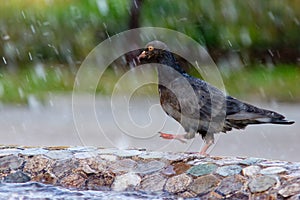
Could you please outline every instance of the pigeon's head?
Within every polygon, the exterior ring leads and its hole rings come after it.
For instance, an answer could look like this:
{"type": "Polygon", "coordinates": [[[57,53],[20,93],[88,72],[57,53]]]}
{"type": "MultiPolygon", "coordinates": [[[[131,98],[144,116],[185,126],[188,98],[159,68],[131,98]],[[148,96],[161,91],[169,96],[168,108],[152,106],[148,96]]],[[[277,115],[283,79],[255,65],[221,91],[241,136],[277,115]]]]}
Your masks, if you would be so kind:
{"type": "Polygon", "coordinates": [[[150,42],[145,46],[147,47],[143,49],[142,53],[138,56],[138,60],[142,60],[148,62],[160,62],[160,59],[164,58],[165,53],[166,54],[169,53],[169,49],[168,49],[167,45],[160,41],[155,40],[155,41],[150,42]]]}

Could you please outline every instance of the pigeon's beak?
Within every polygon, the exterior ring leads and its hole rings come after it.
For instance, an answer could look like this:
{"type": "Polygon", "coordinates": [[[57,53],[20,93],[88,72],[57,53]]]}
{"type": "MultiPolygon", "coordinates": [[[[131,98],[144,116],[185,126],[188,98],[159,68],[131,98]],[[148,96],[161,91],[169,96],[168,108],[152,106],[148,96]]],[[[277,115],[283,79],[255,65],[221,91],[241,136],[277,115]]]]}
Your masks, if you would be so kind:
{"type": "Polygon", "coordinates": [[[147,56],[146,51],[144,51],[137,57],[139,58],[137,58],[140,63],[140,59],[142,59],[146,57],[147,56]]]}

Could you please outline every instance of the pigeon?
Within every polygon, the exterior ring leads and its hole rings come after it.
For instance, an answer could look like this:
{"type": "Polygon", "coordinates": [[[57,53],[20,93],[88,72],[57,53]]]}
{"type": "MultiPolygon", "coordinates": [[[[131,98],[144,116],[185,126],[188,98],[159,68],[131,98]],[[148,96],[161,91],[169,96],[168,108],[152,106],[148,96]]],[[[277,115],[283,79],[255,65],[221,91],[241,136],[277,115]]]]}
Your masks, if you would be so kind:
{"type": "Polygon", "coordinates": [[[174,56],[165,43],[156,40],[149,42],[141,52],[137,59],[142,63],[157,63],[158,79],[158,87],[161,106],[166,113],[180,123],[186,133],[177,135],[164,133],[160,132],[160,136],[165,139],[176,139],[184,142],[195,137],[196,133],[200,133],[206,143],[200,151],[200,155],[208,156],[207,151],[214,142],[214,134],[217,133],[230,131],[233,129],[245,129],[247,125],[260,124],[267,124],[265,123],[276,124],[289,125],[295,122],[286,120],[284,116],[274,111],[263,109],[239,100],[226,94],[217,88],[201,79],[191,76],[179,65],[174,56]]]}

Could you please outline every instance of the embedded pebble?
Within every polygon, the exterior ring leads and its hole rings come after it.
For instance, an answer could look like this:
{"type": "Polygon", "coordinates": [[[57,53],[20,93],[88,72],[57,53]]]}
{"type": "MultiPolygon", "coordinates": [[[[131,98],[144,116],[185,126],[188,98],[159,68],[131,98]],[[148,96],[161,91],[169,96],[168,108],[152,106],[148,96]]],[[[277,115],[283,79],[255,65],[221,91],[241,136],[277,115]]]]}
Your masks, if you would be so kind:
{"type": "Polygon", "coordinates": [[[12,155],[10,155],[0,158],[0,171],[3,171],[7,170],[16,169],[18,168],[23,164],[24,160],[24,159],[14,155],[13,153],[12,155]]]}
{"type": "Polygon", "coordinates": [[[50,157],[48,158],[60,160],[62,159],[66,160],[64,159],[69,159],[73,157],[73,155],[70,151],[62,150],[52,150],[54,151],[50,151],[45,154],[45,156],[50,157]]]}
{"type": "Polygon", "coordinates": [[[296,194],[299,194],[300,192],[300,182],[298,183],[294,183],[290,185],[288,185],[280,190],[279,191],[278,193],[284,197],[287,197],[292,196],[296,194]]]}
{"type": "Polygon", "coordinates": [[[139,163],[135,168],[134,170],[136,173],[147,174],[155,172],[160,170],[165,166],[165,162],[164,164],[163,162],[154,160],[154,161],[147,162],[143,163],[139,163]]]}
{"type": "Polygon", "coordinates": [[[211,164],[204,164],[196,165],[192,167],[188,170],[187,169],[187,173],[192,175],[195,176],[200,176],[213,173],[217,168],[217,165],[213,164],[209,163],[211,164]]]}
{"type": "Polygon", "coordinates": [[[117,160],[117,156],[113,155],[107,155],[103,154],[105,155],[99,155],[100,158],[108,161],[112,162],[117,160]]]}
{"type": "Polygon", "coordinates": [[[75,153],[74,156],[75,158],[79,159],[92,158],[97,156],[98,155],[93,152],[91,152],[87,151],[89,152],[83,152],[75,153]]]}
{"type": "Polygon", "coordinates": [[[215,161],[216,164],[219,165],[229,165],[238,164],[243,161],[241,158],[226,158],[224,159],[223,159],[215,161]]]}
{"type": "Polygon", "coordinates": [[[13,148],[9,148],[7,149],[0,149],[0,157],[4,156],[13,155],[17,155],[22,152],[22,150],[13,148]]]}
{"type": "Polygon", "coordinates": [[[72,174],[63,178],[62,179],[60,182],[62,185],[63,186],[69,188],[81,188],[85,183],[87,177],[85,177],[79,174],[72,174]]]}
{"type": "Polygon", "coordinates": [[[137,166],[137,162],[133,160],[129,159],[125,159],[121,160],[111,165],[110,167],[114,172],[118,172],[122,171],[127,172],[133,171],[133,169],[137,166]]]}
{"type": "Polygon", "coordinates": [[[159,159],[164,157],[165,155],[165,153],[163,152],[144,152],[138,156],[143,159],[159,159]]]}
{"type": "Polygon", "coordinates": [[[120,157],[131,157],[139,155],[143,152],[142,151],[136,150],[121,150],[114,153],[114,154],[120,157]]]}
{"type": "Polygon", "coordinates": [[[239,174],[241,172],[242,168],[238,165],[229,165],[227,166],[219,167],[216,171],[216,173],[222,176],[230,176],[235,174],[239,174]]]}
{"type": "Polygon", "coordinates": [[[116,191],[122,191],[130,187],[135,187],[139,185],[141,181],[141,179],[137,174],[133,173],[127,173],[116,177],[115,181],[113,182],[112,189],[116,191]]]}
{"type": "Polygon", "coordinates": [[[288,164],[288,162],[284,161],[280,161],[276,160],[274,161],[270,161],[266,160],[266,161],[261,162],[258,164],[264,167],[279,166],[284,166],[288,164]]]}
{"type": "Polygon", "coordinates": [[[162,191],[166,180],[164,177],[159,174],[152,174],[154,175],[149,175],[144,178],[141,183],[141,190],[147,191],[151,192],[162,191]]]}
{"type": "Polygon", "coordinates": [[[174,176],[168,179],[165,186],[165,190],[171,193],[176,193],[185,191],[186,189],[191,183],[193,179],[189,176],[185,174],[179,174],[181,175],[174,176]]]}
{"type": "Polygon", "coordinates": [[[260,171],[260,173],[265,175],[276,174],[282,173],[287,171],[285,168],[281,167],[269,167],[265,168],[260,171]]]}
{"type": "Polygon", "coordinates": [[[29,149],[25,149],[20,153],[23,155],[32,156],[37,155],[41,155],[45,154],[50,150],[46,150],[42,148],[27,148],[29,149]]]}
{"type": "Polygon", "coordinates": [[[189,189],[197,194],[201,194],[209,192],[213,190],[217,185],[220,181],[220,180],[213,175],[209,174],[211,175],[207,175],[196,178],[190,186],[189,189]]]}
{"type": "Polygon", "coordinates": [[[69,147],[68,150],[74,152],[94,152],[98,149],[96,147],[90,146],[77,146],[73,147],[69,147]]]}
{"type": "Polygon", "coordinates": [[[245,158],[247,159],[242,160],[239,162],[240,164],[249,165],[253,165],[258,163],[263,160],[261,158],[249,157],[250,158],[245,158]]]}
{"type": "Polygon", "coordinates": [[[261,169],[259,166],[249,166],[242,169],[242,174],[245,176],[251,177],[259,173],[261,169]]]}
{"type": "Polygon", "coordinates": [[[216,192],[221,195],[225,197],[226,196],[231,195],[229,194],[234,194],[235,192],[240,191],[244,184],[244,180],[245,181],[241,176],[237,175],[236,176],[232,176],[224,178],[219,186],[217,187],[216,192]]]}
{"type": "Polygon", "coordinates": [[[268,176],[263,176],[255,178],[251,181],[250,181],[249,185],[248,185],[251,192],[254,193],[259,192],[263,192],[269,189],[277,183],[275,182],[277,182],[275,178],[268,176]]]}
{"type": "Polygon", "coordinates": [[[51,161],[52,160],[44,156],[40,155],[39,155],[28,159],[26,163],[25,162],[24,171],[25,171],[29,173],[36,173],[40,172],[48,167],[51,161]]]}
{"type": "Polygon", "coordinates": [[[3,182],[8,183],[24,183],[30,181],[31,178],[28,175],[21,171],[17,171],[17,172],[12,173],[5,177],[3,181],[3,182]]]}

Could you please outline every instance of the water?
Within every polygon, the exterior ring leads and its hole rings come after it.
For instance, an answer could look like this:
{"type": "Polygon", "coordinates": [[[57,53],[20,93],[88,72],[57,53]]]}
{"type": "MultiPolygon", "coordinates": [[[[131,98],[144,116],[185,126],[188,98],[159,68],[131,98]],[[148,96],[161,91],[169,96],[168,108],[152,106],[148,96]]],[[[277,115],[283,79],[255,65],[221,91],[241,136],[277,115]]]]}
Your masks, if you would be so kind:
{"type": "Polygon", "coordinates": [[[84,191],[72,190],[43,184],[34,182],[30,182],[28,183],[10,183],[0,184],[0,200],[6,200],[11,199],[9,200],[26,199],[41,199],[39,200],[48,199],[63,199],[67,200],[82,199],[96,199],[111,200],[124,199],[128,200],[135,199],[133,200],[140,199],[169,199],[173,197],[165,193],[150,193],[130,191],[123,192],[105,191],[94,191],[90,190],[84,191]]]}

